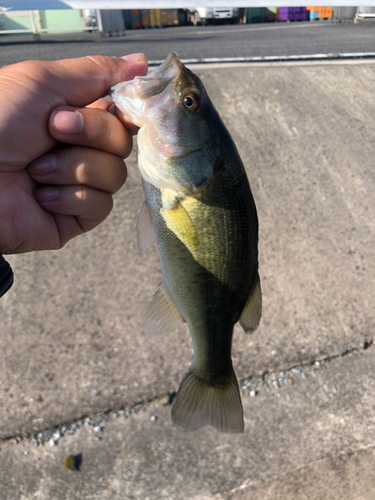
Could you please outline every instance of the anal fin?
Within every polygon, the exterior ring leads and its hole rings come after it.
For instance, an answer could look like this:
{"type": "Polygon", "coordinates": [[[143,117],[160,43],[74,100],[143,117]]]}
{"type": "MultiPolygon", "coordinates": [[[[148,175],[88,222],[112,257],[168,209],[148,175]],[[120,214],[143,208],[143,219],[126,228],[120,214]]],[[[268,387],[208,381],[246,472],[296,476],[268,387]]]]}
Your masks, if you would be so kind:
{"type": "Polygon", "coordinates": [[[244,330],[246,334],[250,334],[254,332],[257,328],[259,324],[261,318],[262,310],[262,297],[261,292],[260,281],[258,272],[257,272],[252,289],[249,296],[241,315],[239,319],[239,323],[244,330]]]}
{"type": "Polygon", "coordinates": [[[152,221],[151,214],[147,205],[146,200],[143,204],[137,220],[137,238],[138,248],[139,252],[143,255],[152,244],[155,240],[155,234],[152,221]]]}
{"type": "Polygon", "coordinates": [[[155,338],[160,338],[177,329],[184,323],[184,319],[181,315],[178,310],[166,289],[163,282],[159,286],[146,310],[145,317],[143,323],[143,330],[147,336],[155,338]]]}

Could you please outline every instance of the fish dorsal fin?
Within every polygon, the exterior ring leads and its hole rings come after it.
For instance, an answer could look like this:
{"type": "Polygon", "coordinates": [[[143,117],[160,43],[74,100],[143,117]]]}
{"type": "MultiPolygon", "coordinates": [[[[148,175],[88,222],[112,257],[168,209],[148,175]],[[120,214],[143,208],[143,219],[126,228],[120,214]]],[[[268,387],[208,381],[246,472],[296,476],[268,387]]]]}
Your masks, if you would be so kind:
{"type": "Polygon", "coordinates": [[[262,297],[261,292],[260,281],[258,272],[257,272],[252,289],[249,296],[241,315],[239,321],[241,326],[244,330],[246,334],[253,333],[257,328],[259,324],[261,318],[262,310],[262,297]]]}
{"type": "Polygon", "coordinates": [[[163,206],[160,212],[169,230],[172,231],[189,250],[193,255],[199,251],[200,244],[198,234],[195,228],[192,220],[188,212],[179,198],[175,194],[172,190],[162,190],[163,202],[163,206]]]}
{"type": "Polygon", "coordinates": [[[139,252],[143,255],[152,244],[155,240],[155,234],[153,226],[151,214],[147,205],[146,200],[143,204],[137,220],[137,240],[138,248],[139,252]]]}
{"type": "Polygon", "coordinates": [[[146,310],[145,317],[143,323],[143,330],[147,336],[155,338],[160,338],[177,329],[184,323],[184,318],[182,317],[166,289],[163,282],[159,286],[146,310]]]}

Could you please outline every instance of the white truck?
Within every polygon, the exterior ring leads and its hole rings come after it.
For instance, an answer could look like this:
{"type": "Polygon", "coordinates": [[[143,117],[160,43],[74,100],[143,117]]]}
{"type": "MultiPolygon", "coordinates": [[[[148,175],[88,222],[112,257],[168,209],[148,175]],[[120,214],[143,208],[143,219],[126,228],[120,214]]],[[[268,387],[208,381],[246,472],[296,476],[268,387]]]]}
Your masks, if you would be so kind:
{"type": "Polygon", "coordinates": [[[195,26],[199,24],[204,25],[217,23],[215,22],[219,21],[228,21],[232,24],[238,23],[238,8],[227,8],[223,7],[219,8],[209,8],[197,7],[189,9],[190,13],[190,17],[191,21],[195,26]]]}

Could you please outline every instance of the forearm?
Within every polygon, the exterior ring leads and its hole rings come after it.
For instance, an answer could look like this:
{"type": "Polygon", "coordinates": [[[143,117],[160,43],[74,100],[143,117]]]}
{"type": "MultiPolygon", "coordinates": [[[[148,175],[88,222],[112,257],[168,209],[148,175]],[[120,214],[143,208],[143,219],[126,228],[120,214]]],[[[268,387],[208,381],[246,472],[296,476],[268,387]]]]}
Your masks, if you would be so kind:
{"type": "Polygon", "coordinates": [[[13,272],[8,262],[2,257],[1,252],[0,255],[0,297],[2,296],[9,290],[13,283],[13,272]]]}

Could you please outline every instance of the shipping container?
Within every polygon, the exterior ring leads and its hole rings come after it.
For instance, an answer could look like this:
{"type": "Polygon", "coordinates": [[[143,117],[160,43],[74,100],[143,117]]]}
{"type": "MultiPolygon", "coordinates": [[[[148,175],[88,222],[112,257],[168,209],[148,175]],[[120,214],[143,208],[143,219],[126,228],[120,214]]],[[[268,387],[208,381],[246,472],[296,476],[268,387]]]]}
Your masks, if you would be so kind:
{"type": "Polygon", "coordinates": [[[172,26],[176,26],[180,24],[179,23],[178,9],[171,9],[171,24],[172,26]]]}
{"type": "Polygon", "coordinates": [[[131,29],[131,17],[130,10],[123,10],[122,13],[123,13],[123,17],[126,29],[131,29]]]}
{"type": "Polygon", "coordinates": [[[175,26],[179,24],[179,18],[178,9],[160,9],[160,15],[161,19],[160,24],[165,27],[171,26],[175,26]]]}
{"type": "Polygon", "coordinates": [[[286,7],[280,7],[279,10],[279,15],[278,17],[279,21],[285,21],[289,20],[288,15],[288,8],[286,7]]]}
{"type": "Polygon", "coordinates": [[[181,25],[187,25],[188,23],[188,10],[186,9],[178,9],[178,24],[181,25]]]}
{"type": "Polygon", "coordinates": [[[150,19],[150,11],[147,9],[142,9],[141,12],[141,24],[143,28],[148,28],[151,26],[150,19]]]}
{"type": "Polygon", "coordinates": [[[150,12],[150,21],[151,27],[155,28],[158,27],[162,27],[161,22],[161,10],[159,9],[151,9],[150,12]]]}
{"type": "Polygon", "coordinates": [[[335,7],[334,12],[334,22],[349,22],[353,21],[356,15],[357,11],[357,7],[335,7]]]}
{"type": "Polygon", "coordinates": [[[132,10],[130,11],[131,17],[131,28],[133,29],[137,29],[141,28],[141,19],[140,10],[132,10]]]}
{"type": "Polygon", "coordinates": [[[278,19],[281,21],[300,21],[308,19],[309,14],[308,13],[306,7],[281,7],[279,8],[278,19]]]}
{"type": "Polygon", "coordinates": [[[100,10],[101,19],[103,28],[103,32],[107,35],[111,36],[116,35],[123,35],[125,32],[125,27],[124,18],[121,10],[100,10]]]}
{"type": "Polygon", "coordinates": [[[277,18],[277,7],[266,7],[267,11],[267,13],[266,17],[267,21],[275,21],[277,18]]]}
{"type": "Polygon", "coordinates": [[[169,9],[160,9],[161,20],[160,24],[164,27],[168,26],[169,24],[169,9]]]}
{"type": "MultiPolygon", "coordinates": [[[[173,24],[172,17],[172,13],[171,9],[166,9],[165,20],[165,26],[171,26],[173,24]]],[[[162,23],[163,25],[163,22],[162,23]]]]}
{"type": "Polygon", "coordinates": [[[257,23],[265,21],[267,18],[267,8],[263,7],[255,7],[251,8],[245,8],[244,16],[243,19],[243,23],[249,24],[250,23],[257,23]]]}
{"type": "Polygon", "coordinates": [[[319,19],[327,19],[332,18],[333,14],[333,9],[332,7],[322,6],[308,6],[307,9],[311,21],[319,19]]]}

